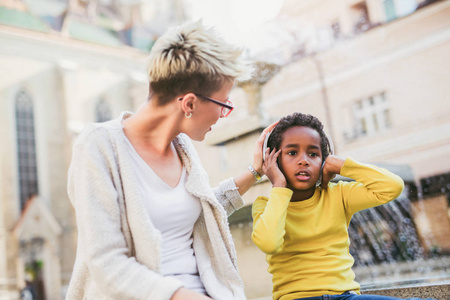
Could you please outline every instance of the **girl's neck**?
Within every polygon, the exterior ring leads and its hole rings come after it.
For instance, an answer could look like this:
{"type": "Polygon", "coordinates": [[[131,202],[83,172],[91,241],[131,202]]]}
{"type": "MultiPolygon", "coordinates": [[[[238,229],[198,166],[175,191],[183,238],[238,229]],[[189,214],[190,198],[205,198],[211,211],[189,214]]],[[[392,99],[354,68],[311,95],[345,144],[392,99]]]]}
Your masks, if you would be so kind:
{"type": "Polygon", "coordinates": [[[316,187],[305,190],[299,190],[291,188],[290,188],[293,192],[292,199],[291,197],[291,202],[296,202],[303,201],[309,199],[314,196],[315,190],[315,188],[316,187]]]}

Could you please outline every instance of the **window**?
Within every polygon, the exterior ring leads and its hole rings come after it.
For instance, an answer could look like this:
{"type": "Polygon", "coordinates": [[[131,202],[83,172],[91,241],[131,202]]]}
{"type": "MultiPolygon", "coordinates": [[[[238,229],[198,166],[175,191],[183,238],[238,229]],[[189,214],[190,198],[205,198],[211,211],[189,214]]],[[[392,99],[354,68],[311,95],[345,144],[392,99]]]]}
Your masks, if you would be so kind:
{"type": "Polygon", "coordinates": [[[389,110],[388,103],[384,92],[380,94],[356,101],[353,107],[356,124],[356,136],[362,136],[371,135],[376,133],[381,132],[391,127],[391,123],[389,110]]]}
{"type": "Polygon", "coordinates": [[[396,19],[400,17],[403,17],[415,12],[418,8],[418,4],[416,0],[384,0],[383,3],[385,12],[385,16],[386,22],[388,22],[396,19]]]}
{"type": "Polygon", "coordinates": [[[112,116],[111,110],[109,104],[104,100],[102,99],[98,101],[98,102],[95,109],[95,114],[96,122],[103,122],[111,120],[112,116]]]}
{"type": "Polygon", "coordinates": [[[386,21],[388,22],[393,20],[397,18],[396,12],[395,9],[395,5],[394,0],[384,0],[384,6],[386,17],[386,21]]]}
{"type": "Polygon", "coordinates": [[[23,90],[17,94],[15,102],[16,125],[18,160],[19,190],[20,194],[20,207],[23,209],[28,199],[33,196],[38,194],[37,162],[36,157],[35,135],[34,120],[34,113],[33,104],[30,96],[23,90]]]}

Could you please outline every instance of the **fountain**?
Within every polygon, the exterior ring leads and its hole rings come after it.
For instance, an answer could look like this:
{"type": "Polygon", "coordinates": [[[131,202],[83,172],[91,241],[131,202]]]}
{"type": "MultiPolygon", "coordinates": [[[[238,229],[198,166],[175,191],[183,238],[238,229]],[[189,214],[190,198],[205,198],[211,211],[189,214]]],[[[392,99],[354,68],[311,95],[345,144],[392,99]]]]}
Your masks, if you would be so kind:
{"type": "Polygon", "coordinates": [[[349,233],[351,244],[350,252],[355,260],[355,267],[360,266],[369,266],[386,262],[398,262],[411,261],[425,258],[425,252],[420,242],[411,213],[410,200],[404,196],[400,196],[398,199],[381,206],[369,209],[356,213],[353,217],[349,229],[349,233]]]}
{"type": "Polygon", "coordinates": [[[450,280],[450,258],[443,253],[426,250],[423,245],[427,242],[420,237],[414,217],[411,201],[407,194],[414,194],[415,185],[406,183],[406,192],[395,200],[383,205],[358,212],[353,217],[349,227],[350,253],[355,260],[354,268],[356,279],[361,285],[362,290],[366,290],[395,287],[417,286],[423,284],[448,284],[450,280]]]}

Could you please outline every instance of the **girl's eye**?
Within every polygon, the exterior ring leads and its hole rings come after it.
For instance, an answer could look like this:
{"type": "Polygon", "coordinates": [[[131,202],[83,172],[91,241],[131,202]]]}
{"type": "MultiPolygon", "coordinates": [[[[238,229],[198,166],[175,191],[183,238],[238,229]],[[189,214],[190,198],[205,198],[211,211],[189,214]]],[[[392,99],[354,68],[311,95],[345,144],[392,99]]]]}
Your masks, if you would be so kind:
{"type": "Polygon", "coordinates": [[[319,154],[315,152],[311,153],[310,152],[310,156],[315,157],[319,156],[319,154]]]}
{"type": "Polygon", "coordinates": [[[293,150],[291,152],[290,150],[287,154],[291,156],[295,155],[297,152],[293,150]]]}

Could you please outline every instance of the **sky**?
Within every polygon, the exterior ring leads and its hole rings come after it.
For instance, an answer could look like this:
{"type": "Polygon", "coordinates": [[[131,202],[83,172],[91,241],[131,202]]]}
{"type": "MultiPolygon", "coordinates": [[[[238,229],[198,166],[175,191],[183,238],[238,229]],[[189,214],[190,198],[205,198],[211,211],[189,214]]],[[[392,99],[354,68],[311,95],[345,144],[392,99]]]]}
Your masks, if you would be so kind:
{"type": "Polygon", "coordinates": [[[284,0],[188,0],[192,6],[190,14],[194,20],[202,19],[204,24],[216,27],[225,39],[242,45],[246,47],[251,51],[261,51],[267,44],[267,38],[261,29],[264,24],[276,17],[282,5],[284,0]]]}

